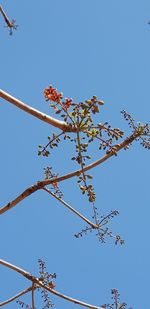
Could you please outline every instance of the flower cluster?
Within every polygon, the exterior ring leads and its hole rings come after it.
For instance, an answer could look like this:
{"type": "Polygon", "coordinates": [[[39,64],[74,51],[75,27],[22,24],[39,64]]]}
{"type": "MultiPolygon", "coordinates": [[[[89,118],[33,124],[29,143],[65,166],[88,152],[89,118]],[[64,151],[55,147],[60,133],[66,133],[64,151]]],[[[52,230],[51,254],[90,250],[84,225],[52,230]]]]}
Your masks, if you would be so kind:
{"type": "Polygon", "coordinates": [[[52,100],[51,101],[59,103],[60,99],[62,99],[63,95],[62,93],[58,93],[56,88],[53,88],[51,84],[49,87],[44,90],[44,94],[46,101],[52,100]]]}
{"type": "Polygon", "coordinates": [[[66,112],[73,104],[73,100],[70,98],[65,98],[65,101],[62,101],[63,97],[63,93],[58,93],[57,89],[50,85],[49,87],[44,90],[44,96],[46,100],[47,101],[51,101],[56,104],[50,104],[50,106],[54,108],[55,112],[58,114],[62,112],[62,111],[66,112]],[[57,106],[58,104],[59,106],[59,107],[57,106]]]}
{"type": "Polygon", "coordinates": [[[66,101],[62,103],[63,109],[66,110],[72,105],[73,101],[74,100],[66,98],[65,100],[66,101]]]}

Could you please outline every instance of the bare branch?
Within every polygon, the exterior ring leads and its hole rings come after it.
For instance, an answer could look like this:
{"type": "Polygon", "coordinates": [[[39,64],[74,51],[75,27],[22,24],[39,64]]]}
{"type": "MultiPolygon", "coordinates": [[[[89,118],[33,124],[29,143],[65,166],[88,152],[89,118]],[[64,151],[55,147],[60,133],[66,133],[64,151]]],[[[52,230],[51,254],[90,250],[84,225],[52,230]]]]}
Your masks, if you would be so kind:
{"type": "MultiPolygon", "coordinates": [[[[20,292],[14,296],[5,301],[4,301],[0,303],[0,307],[5,305],[13,301],[21,296],[22,296],[27,293],[31,291],[33,288],[32,286],[20,292]]],[[[35,290],[35,287],[34,288],[35,290]]]]}
{"type": "Polygon", "coordinates": [[[0,90],[0,97],[4,99],[10,103],[21,109],[35,117],[57,128],[62,130],[63,131],[74,131],[74,129],[70,129],[72,128],[65,123],[66,122],[60,121],[43,113],[33,108],[19,100],[12,96],[2,90],[0,90]]]}
{"type": "MultiPolygon", "coordinates": [[[[54,179],[48,179],[40,181],[28,188],[24,191],[16,198],[4,206],[0,208],[0,215],[11,209],[28,196],[40,189],[42,189],[47,185],[54,183],[59,182],[66,180],[75,176],[79,176],[82,172],[82,170],[80,169],[65,175],[53,178],[54,179]]],[[[110,151],[104,155],[104,156],[90,164],[85,167],[84,167],[83,171],[87,171],[101,164],[107,160],[111,157],[117,154],[121,149],[126,148],[127,148],[129,144],[131,144],[134,140],[140,136],[140,132],[136,132],[131,135],[131,136],[126,138],[123,142],[114,146],[113,149],[115,149],[115,151],[110,151]]]]}
{"type": "Polygon", "coordinates": [[[10,20],[7,16],[1,5],[0,6],[0,13],[1,13],[4,20],[6,24],[6,26],[4,27],[9,28],[9,34],[12,35],[13,34],[13,30],[17,30],[18,25],[15,24],[15,20],[13,19],[11,22],[10,20]]]}
{"type": "Polygon", "coordinates": [[[12,28],[13,26],[13,24],[9,19],[3,9],[1,5],[0,6],[0,11],[5,21],[5,22],[9,28],[12,28]]]}
{"type": "Polygon", "coordinates": [[[42,189],[51,195],[55,198],[67,208],[77,215],[79,217],[88,224],[94,229],[98,228],[98,226],[97,225],[93,223],[80,213],[72,207],[67,203],[57,196],[55,194],[45,187],[42,189]]]}
{"type": "Polygon", "coordinates": [[[35,284],[41,287],[49,292],[53,294],[70,302],[86,307],[92,309],[103,309],[102,307],[92,306],[94,305],[88,304],[86,303],[70,297],[59,292],[55,290],[50,288],[51,287],[46,286],[37,278],[33,276],[29,273],[22,269],[3,260],[0,260],[0,264],[13,270],[17,272],[26,278],[31,281],[35,284]]]}

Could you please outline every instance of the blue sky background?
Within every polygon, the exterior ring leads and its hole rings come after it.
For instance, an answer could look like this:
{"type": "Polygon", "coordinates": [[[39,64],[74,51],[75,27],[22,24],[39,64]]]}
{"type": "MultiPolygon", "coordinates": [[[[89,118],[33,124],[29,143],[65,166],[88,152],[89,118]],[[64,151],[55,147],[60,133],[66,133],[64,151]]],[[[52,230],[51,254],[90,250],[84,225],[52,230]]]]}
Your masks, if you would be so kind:
{"type": "MultiPolygon", "coordinates": [[[[73,0],[17,1],[0,1],[10,18],[15,18],[19,27],[12,37],[8,34],[7,29],[3,28],[4,22],[0,17],[0,51],[1,57],[0,76],[1,88],[30,105],[46,113],[53,115],[43,97],[43,89],[51,83],[67,97],[72,97],[77,102],[95,95],[105,101],[97,122],[108,121],[115,127],[125,130],[128,136],[130,132],[120,113],[123,108],[131,113],[136,120],[145,123],[149,123],[150,105],[149,77],[150,73],[150,27],[148,23],[150,16],[150,2],[145,0],[141,1],[129,1],[73,0]]],[[[96,205],[100,214],[106,214],[113,209],[117,209],[121,214],[112,221],[111,227],[114,233],[120,234],[125,240],[125,246],[117,246],[109,239],[106,244],[100,245],[94,233],[77,240],[73,235],[85,226],[80,219],[71,214],[44,192],[37,192],[26,199],[13,209],[1,216],[0,232],[1,238],[1,258],[37,275],[37,258],[44,258],[48,271],[57,273],[56,289],[68,295],[96,305],[110,302],[110,292],[112,288],[118,288],[122,299],[135,309],[149,308],[150,260],[149,229],[150,206],[149,189],[149,152],[136,143],[127,152],[121,151],[117,158],[112,158],[92,171],[97,198],[96,205]]],[[[58,152],[54,151],[49,159],[37,157],[38,145],[46,143],[48,136],[57,130],[19,110],[4,100],[0,100],[1,154],[0,168],[1,174],[0,201],[1,207],[13,199],[26,188],[43,178],[43,168],[49,165],[53,166],[55,172],[61,175],[77,168],[69,158],[73,151],[72,144],[61,144],[58,152]]],[[[7,269],[0,267],[0,301],[4,300],[28,286],[27,280],[7,269]]],[[[60,187],[63,191],[65,200],[90,218],[91,207],[81,195],[76,185],[76,178],[61,183],[60,187]]],[[[74,308],[75,305],[51,296],[56,308],[74,308]]],[[[93,158],[99,158],[102,154],[93,149],[93,158]]],[[[41,299],[37,297],[36,307],[41,308],[41,299]]],[[[18,304],[10,304],[5,308],[18,308],[18,304]]],[[[24,297],[25,302],[29,302],[29,297],[24,297]]]]}

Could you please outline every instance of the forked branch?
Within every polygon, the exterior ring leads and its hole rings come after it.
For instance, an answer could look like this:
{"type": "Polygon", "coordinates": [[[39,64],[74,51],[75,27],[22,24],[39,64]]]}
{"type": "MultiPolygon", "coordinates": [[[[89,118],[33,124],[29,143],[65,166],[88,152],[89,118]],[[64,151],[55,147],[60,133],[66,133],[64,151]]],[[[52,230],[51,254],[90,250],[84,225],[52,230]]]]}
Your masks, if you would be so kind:
{"type": "Polygon", "coordinates": [[[84,170],[85,172],[101,164],[107,160],[111,157],[117,154],[121,149],[126,148],[127,148],[129,144],[131,144],[134,140],[140,136],[140,132],[136,132],[131,135],[131,136],[126,138],[122,143],[118,144],[113,147],[114,151],[112,150],[105,154],[104,156],[90,164],[84,167],[83,170],[77,170],[73,172],[66,174],[62,176],[56,177],[52,179],[48,179],[40,181],[33,185],[28,188],[13,200],[4,206],[0,209],[0,215],[1,215],[15,206],[25,198],[38,190],[42,189],[46,186],[54,183],[59,182],[66,180],[75,176],[79,176],[84,170]]]}
{"type": "Polygon", "coordinates": [[[29,273],[22,269],[18,267],[3,260],[0,260],[0,264],[6,267],[11,269],[25,277],[25,278],[29,280],[37,286],[38,286],[57,296],[75,304],[92,309],[103,309],[102,307],[94,306],[90,304],[83,302],[74,298],[72,298],[57,291],[43,284],[41,280],[33,276],[29,273]]]}
{"type": "Polygon", "coordinates": [[[61,203],[72,212],[74,213],[89,225],[94,229],[98,228],[98,225],[95,224],[89,220],[87,218],[77,211],[67,203],[63,200],[57,196],[55,195],[57,194],[55,194],[45,187],[42,189],[45,191],[56,199],[61,203]]]}

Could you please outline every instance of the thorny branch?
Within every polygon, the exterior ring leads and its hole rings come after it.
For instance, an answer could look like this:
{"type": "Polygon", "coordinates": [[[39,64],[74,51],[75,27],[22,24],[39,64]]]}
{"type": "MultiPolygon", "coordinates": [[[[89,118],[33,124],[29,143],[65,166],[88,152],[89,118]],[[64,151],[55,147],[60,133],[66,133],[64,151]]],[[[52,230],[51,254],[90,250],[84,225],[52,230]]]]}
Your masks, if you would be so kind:
{"type": "Polygon", "coordinates": [[[59,292],[43,284],[43,283],[40,279],[33,276],[29,273],[22,269],[18,267],[3,260],[0,260],[0,264],[13,270],[25,277],[25,278],[29,280],[37,286],[41,287],[51,293],[55,295],[68,301],[79,305],[85,307],[92,309],[103,309],[102,307],[94,306],[92,305],[81,301],[70,297],[59,292]]]}
{"type": "MultiPolygon", "coordinates": [[[[70,173],[62,176],[56,177],[53,179],[48,179],[40,181],[39,181],[35,184],[31,186],[24,191],[18,196],[13,200],[4,206],[0,208],[0,215],[11,209],[28,196],[40,189],[42,189],[46,186],[53,183],[60,182],[66,180],[75,176],[79,176],[82,172],[82,170],[81,169],[70,173]]],[[[129,144],[130,144],[141,135],[140,134],[139,132],[135,132],[130,136],[126,138],[123,142],[114,146],[113,149],[116,151],[111,151],[107,152],[104,156],[99,159],[88,165],[83,168],[83,171],[87,171],[101,164],[107,160],[111,157],[115,155],[116,155],[117,152],[124,148],[127,148],[129,144]]]]}

